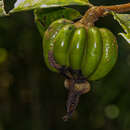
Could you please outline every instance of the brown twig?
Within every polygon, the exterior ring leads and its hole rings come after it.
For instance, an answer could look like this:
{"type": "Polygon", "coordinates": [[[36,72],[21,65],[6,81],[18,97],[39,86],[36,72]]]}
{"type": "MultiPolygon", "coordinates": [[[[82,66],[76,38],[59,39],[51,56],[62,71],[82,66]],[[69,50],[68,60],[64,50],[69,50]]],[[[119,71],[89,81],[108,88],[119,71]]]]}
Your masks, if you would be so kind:
{"type": "Polygon", "coordinates": [[[126,3],[128,4],[115,5],[111,6],[101,6],[101,8],[103,8],[111,10],[117,12],[117,13],[126,12],[130,11],[130,3],[126,3]]]}
{"type": "Polygon", "coordinates": [[[102,17],[106,15],[111,11],[113,11],[119,13],[126,12],[130,11],[130,3],[126,3],[128,4],[115,5],[109,6],[94,6],[92,7],[88,10],[86,12],[82,19],[76,23],[74,24],[77,26],[83,26],[85,25],[87,27],[93,26],[95,22],[100,18],[98,17],[102,17]]]}

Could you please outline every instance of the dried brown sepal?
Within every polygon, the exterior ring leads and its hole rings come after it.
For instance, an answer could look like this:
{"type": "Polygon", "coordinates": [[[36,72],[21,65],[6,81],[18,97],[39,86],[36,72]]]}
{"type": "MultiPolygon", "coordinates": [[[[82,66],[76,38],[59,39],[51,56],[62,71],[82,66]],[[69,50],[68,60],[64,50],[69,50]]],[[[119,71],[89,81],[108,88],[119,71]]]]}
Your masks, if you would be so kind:
{"type": "Polygon", "coordinates": [[[85,94],[89,92],[91,87],[90,88],[90,83],[87,81],[83,83],[76,83],[74,87],[75,91],[79,92],[83,94],[85,94]]]}

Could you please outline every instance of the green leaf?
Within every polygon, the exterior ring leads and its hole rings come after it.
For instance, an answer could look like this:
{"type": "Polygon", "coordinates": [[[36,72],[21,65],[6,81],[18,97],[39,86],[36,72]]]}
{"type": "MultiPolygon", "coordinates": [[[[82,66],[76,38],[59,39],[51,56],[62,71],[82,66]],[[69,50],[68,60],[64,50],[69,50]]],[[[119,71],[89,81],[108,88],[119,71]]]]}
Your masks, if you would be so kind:
{"type": "Polygon", "coordinates": [[[10,13],[22,11],[29,10],[37,8],[45,8],[54,7],[58,7],[72,5],[91,5],[88,0],[17,0],[14,6],[14,9],[11,10],[10,13]]]}
{"type": "Polygon", "coordinates": [[[0,0],[0,17],[3,16],[7,15],[4,9],[4,4],[3,0],[0,0]]]}
{"type": "Polygon", "coordinates": [[[130,45],[130,14],[120,14],[113,12],[112,11],[112,15],[113,15],[115,20],[117,20],[125,32],[126,33],[119,33],[119,35],[121,35],[130,45]]]}
{"type": "Polygon", "coordinates": [[[34,11],[35,19],[36,24],[39,31],[42,37],[44,34],[44,32],[52,22],[60,18],[65,18],[71,20],[77,19],[77,18],[81,17],[81,15],[77,10],[70,8],[50,8],[46,9],[37,9],[34,11]]]}

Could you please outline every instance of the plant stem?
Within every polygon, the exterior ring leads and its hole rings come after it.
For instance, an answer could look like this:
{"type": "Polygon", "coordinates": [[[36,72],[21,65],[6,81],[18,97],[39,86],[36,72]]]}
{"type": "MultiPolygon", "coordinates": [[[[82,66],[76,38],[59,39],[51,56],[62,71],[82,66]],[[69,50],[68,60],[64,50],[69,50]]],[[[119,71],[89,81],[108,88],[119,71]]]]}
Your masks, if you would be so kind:
{"type": "Polygon", "coordinates": [[[117,13],[126,12],[130,11],[130,3],[126,3],[128,4],[115,5],[111,6],[101,6],[101,8],[107,9],[117,12],[117,13]]]}
{"type": "Polygon", "coordinates": [[[67,113],[66,114],[63,118],[64,121],[68,121],[68,120],[72,115],[74,111],[75,111],[77,106],[78,106],[80,96],[89,92],[91,88],[90,83],[89,85],[88,81],[83,82],[81,83],[77,83],[77,80],[71,79],[66,79],[65,82],[65,86],[69,91],[67,102],[66,106],[67,110],[67,113]]]}
{"type": "Polygon", "coordinates": [[[102,17],[110,13],[110,11],[114,11],[118,13],[125,12],[126,12],[130,11],[130,3],[126,3],[128,4],[115,5],[109,6],[94,6],[92,7],[88,10],[86,12],[82,19],[76,23],[78,25],[79,24],[87,26],[87,27],[94,26],[94,23],[100,18],[98,17],[102,17]]]}

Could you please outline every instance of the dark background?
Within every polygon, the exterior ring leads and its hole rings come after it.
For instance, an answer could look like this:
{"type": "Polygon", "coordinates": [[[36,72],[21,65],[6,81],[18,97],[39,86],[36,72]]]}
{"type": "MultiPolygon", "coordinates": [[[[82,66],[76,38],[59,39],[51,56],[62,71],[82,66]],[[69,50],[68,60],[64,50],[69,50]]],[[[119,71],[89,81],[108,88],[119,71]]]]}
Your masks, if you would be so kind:
{"type": "MultiPolygon", "coordinates": [[[[72,119],[68,122],[64,122],[61,118],[65,113],[65,105],[67,97],[67,92],[64,87],[64,77],[56,73],[49,71],[45,65],[43,58],[42,45],[42,40],[34,22],[34,17],[32,11],[17,13],[7,17],[0,18],[0,130],[53,130],[72,130],[70,129],[79,130],[121,130],[130,130],[130,46],[122,37],[117,35],[117,33],[123,31],[117,22],[113,20],[111,16],[108,16],[100,19],[96,24],[99,27],[106,27],[110,29],[117,37],[119,48],[119,55],[117,63],[113,69],[106,77],[99,81],[91,82],[92,89],[90,93],[81,97],[79,106],[78,106],[77,110],[73,115],[72,119]]],[[[104,4],[105,5],[118,4],[123,3],[127,3],[127,1],[111,0],[94,0],[96,1],[91,0],[92,3],[98,5],[104,4]]],[[[6,7],[7,11],[13,7],[8,5],[13,4],[14,0],[10,2],[5,0],[7,6],[6,7]]],[[[79,9],[83,14],[86,7],[80,7],[79,9]]]]}

